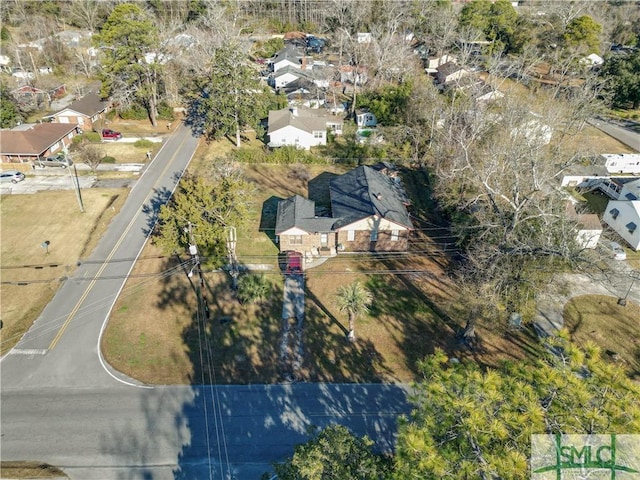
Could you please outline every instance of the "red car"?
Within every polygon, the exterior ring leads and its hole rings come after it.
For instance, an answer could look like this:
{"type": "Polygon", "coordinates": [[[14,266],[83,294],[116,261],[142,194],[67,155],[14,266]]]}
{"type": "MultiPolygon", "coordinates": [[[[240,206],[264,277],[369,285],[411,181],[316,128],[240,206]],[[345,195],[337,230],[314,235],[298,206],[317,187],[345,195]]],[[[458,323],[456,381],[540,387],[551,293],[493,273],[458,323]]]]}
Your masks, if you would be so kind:
{"type": "Polygon", "coordinates": [[[106,140],[118,140],[122,138],[122,134],[119,132],[108,129],[103,129],[102,132],[102,138],[106,140]]]}
{"type": "Polygon", "coordinates": [[[291,274],[297,274],[302,273],[302,253],[293,251],[288,251],[286,255],[287,262],[286,265],[286,273],[291,274]]]}

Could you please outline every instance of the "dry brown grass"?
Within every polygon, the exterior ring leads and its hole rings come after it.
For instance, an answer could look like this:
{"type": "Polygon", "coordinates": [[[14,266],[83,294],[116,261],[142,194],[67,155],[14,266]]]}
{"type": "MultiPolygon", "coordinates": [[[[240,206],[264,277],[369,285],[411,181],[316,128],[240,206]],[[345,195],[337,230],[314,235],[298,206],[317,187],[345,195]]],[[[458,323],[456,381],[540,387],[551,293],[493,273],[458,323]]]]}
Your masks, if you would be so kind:
{"type": "Polygon", "coordinates": [[[597,295],[585,295],[571,299],[565,307],[564,312],[565,327],[569,330],[573,340],[579,345],[589,341],[593,342],[602,348],[603,356],[622,363],[628,370],[631,375],[640,378],[640,328],[638,324],[640,317],[640,305],[629,301],[624,307],[617,304],[617,298],[613,297],[597,295]]]}
{"type": "Polygon", "coordinates": [[[59,479],[68,477],[64,472],[56,467],[40,462],[12,461],[4,461],[0,463],[0,475],[2,478],[19,479],[39,479],[54,478],[59,479]]]}
{"type": "Polygon", "coordinates": [[[15,282],[2,285],[0,308],[3,327],[0,333],[2,339],[0,351],[3,355],[18,341],[55,293],[61,280],[74,272],[78,260],[91,252],[113,217],[119,210],[127,194],[126,189],[90,189],[82,191],[85,213],[79,211],[74,193],[70,191],[47,191],[29,195],[3,195],[0,203],[2,240],[0,249],[2,272],[2,282],[15,282]],[[50,242],[49,255],[41,245],[46,239],[50,242]]]}
{"type": "MultiPolygon", "coordinates": [[[[502,359],[520,359],[535,353],[535,341],[526,331],[512,333],[488,323],[478,325],[481,346],[475,351],[460,351],[454,335],[462,326],[457,294],[446,273],[448,262],[436,242],[425,235],[416,241],[426,253],[395,260],[340,256],[306,272],[306,311],[303,332],[304,358],[298,377],[305,381],[369,382],[405,382],[416,378],[416,362],[439,347],[460,358],[468,357],[486,365],[494,365],[502,359]],[[375,300],[370,312],[356,321],[357,343],[346,341],[346,316],[336,309],[335,296],[338,286],[360,280],[373,293],[375,300]],[[392,272],[410,267],[418,273],[401,275],[392,272]]],[[[217,382],[222,383],[272,383],[282,380],[282,366],[279,362],[279,343],[282,333],[282,277],[277,269],[266,274],[274,286],[269,302],[260,306],[240,305],[230,292],[228,275],[221,273],[207,273],[205,293],[210,305],[210,320],[198,331],[196,294],[184,270],[165,278],[160,273],[168,270],[174,261],[157,259],[139,262],[114,310],[104,337],[103,350],[111,365],[131,376],[152,384],[217,382]]],[[[266,223],[263,205],[271,199],[285,198],[293,194],[320,196],[321,186],[341,167],[308,166],[312,180],[307,184],[294,175],[290,166],[258,165],[246,167],[246,177],[257,184],[251,227],[239,236],[238,249],[241,262],[275,264],[277,250],[268,233],[257,228],[260,223],[266,223]]],[[[158,253],[150,244],[142,256],[151,258],[158,253]]],[[[293,327],[290,338],[296,338],[293,327]]]]}

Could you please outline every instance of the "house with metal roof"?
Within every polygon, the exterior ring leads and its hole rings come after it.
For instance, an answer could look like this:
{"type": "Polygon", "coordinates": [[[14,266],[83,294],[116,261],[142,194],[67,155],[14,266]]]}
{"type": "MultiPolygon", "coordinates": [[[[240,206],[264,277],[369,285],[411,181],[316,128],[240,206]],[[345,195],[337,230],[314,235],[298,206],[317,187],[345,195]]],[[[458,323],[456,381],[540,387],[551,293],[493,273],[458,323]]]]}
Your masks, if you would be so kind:
{"type": "Polygon", "coordinates": [[[298,250],[308,258],[319,256],[334,256],[341,252],[394,251],[406,251],[408,247],[408,238],[413,226],[407,209],[409,202],[404,189],[395,169],[392,165],[380,163],[373,166],[361,166],[345,174],[332,179],[329,184],[331,209],[330,216],[316,215],[315,202],[298,195],[280,201],[278,205],[275,232],[279,240],[280,251],[298,250]]]}
{"type": "Polygon", "coordinates": [[[44,157],[61,151],[67,147],[78,132],[78,124],[44,123],[37,124],[22,125],[11,130],[1,130],[0,135],[0,158],[3,163],[25,163],[35,161],[40,157],[44,157]]]}
{"type": "Polygon", "coordinates": [[[636,251],[640,251],[640,200],[609,200],[603,216],[603,221],[605,222],[636,251]]]}

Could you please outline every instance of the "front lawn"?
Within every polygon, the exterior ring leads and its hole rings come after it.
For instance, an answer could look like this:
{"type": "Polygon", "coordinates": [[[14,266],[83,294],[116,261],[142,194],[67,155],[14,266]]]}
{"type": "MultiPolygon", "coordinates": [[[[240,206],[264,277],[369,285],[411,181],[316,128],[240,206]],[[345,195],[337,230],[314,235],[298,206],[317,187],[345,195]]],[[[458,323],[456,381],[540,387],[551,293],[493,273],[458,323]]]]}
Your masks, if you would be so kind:
{"type": "MultiPolygon", "coordinates": [[[[502,359],[520,359],[537,353],[537,342],[527,329],[514,332],[508,331],[503,320],[479,321],[480,347],[475,351],[459,350],[454,334],[462,327],[461,314],[463,307],[447,274],[449,262],[442,249],[449,240],[442,229],[418,231],[410,248],[416,252],[393,257],[373,255],[341,255],[306,271],[305,310],[301,349],[297,349],[298,335],[294,324],[289,325],[288,337],[283,337],[282,305],[283,277],[277,267],[277,248],[273,235],[276,201],[297,193],[314,198],[320,206],[327,202],[326,185],[331,177],[350,168],[337,165],[305,165],[302,173],[300,165],[244,165],[245,175],[255,186],[249,226],[238,231],[237,253],[240,263],[252,267],[266,265],[265,275],[271,281],[272,291],[267,302],[257,306],[240,304],[231,293],[228,273],[205,272],[205,292],[210,312],[208,321],[199,323],[196,292],[187,275],[190,266],[175,269],[178,259],[152,259],[159,252],[151,245],[147,246],[133,272],[115,308],[106,330],[102,347],[107,359],[114,367],[130,376],[152,384],[226,383],[235,384],[280,382],[298,358],[297,378],[304,381],[349,382],[407,382],[416,378],[416,362],[439,346],[453,356],[472,359],[484,365],[495,365],[502,359]],[[347,342],[347,316],[336,307],[335,297],[338,287],[360,280],[373,293],[374,301],[369,313],[356,320],[356,343],[347,342]],[[283,343],[287,344],[288,357],[284,363],[281,357],[283,343]]],[[[406,171],[406,184],[410,195],[421,195],[415,202],[422,210],[416,218],[417,223],[439,221],[426,194],[423,175],[406,171]]],[[[208,153],[191,166],[197,171],[204,172],[202,162],[211,162],[210,145],[203,147],[208,153]]]]}
{"type": "Polygon", "coordinates": [[[640,318],[640,305],[629,301],[626,306],[618,305],[617,298],[599,295],[586,295],[572,298],[565,307],[564,314],[565,326],[571,334],[572,339],[579,345],[591,340],[602,349],[603,357],[622,364],[634,378],[640,378],[640,326],[638,322],[640,318]]]}

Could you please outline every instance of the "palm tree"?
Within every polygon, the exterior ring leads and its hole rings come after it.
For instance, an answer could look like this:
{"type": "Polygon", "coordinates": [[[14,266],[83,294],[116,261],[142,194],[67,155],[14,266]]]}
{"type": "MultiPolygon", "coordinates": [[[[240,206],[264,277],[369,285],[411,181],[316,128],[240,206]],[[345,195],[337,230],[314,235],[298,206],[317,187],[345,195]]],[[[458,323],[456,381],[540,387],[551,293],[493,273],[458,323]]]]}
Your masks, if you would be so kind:
{"type": "Polygon", "coordinates": [[[373,295],[357,281],[349,285],[340,287],[337,291],[336,296],[336,302],[340,311],[348,313],[349,323],[349,328],[348,339],[355,342],[355,319],[361,314],[367,312],[373,301],[373,295]]]}
{"type": "Polygon", "coordinates": [[[255,304],[264,302],[269,296],[271,292],[271,284],[263,274],[250,274],[248,275],[241,276],[238,282],[238,289],[237,296],[241,303],[250,303],[255,304]]]}

